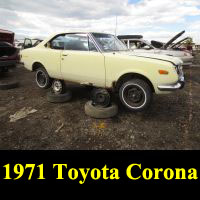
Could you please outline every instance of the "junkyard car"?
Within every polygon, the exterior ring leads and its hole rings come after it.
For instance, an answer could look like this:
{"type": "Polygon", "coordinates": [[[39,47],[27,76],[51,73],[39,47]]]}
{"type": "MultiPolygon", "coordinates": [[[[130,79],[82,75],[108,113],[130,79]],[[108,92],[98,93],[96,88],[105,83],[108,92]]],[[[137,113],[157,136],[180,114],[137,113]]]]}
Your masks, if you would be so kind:
{"type": "Polygon", "coordinates": [[[19,60],[19,51],[14,45],[14,33],[12,32],[0,29],[0,72],[3,72],[8,71],[9,68],[14,67],[15,67],[17,63],[19,60]]]}
{"type": "Polygon", "coordinates": [[[153,93],[160,94],[168,93],[175,90],[183,88],[184,84],[184,77],[182,69],[182,61],[179,59],[167,56],[149,54],[141,55],[136,55],[132,52],[128,50],[124,44],[114,36],[110,34],[100,33],[89,33],[78,32],[74,33],[62,33],[53,35],[39,44],[35,47],[27,49],[21,51],[21,60],[29,71],[36,71],[36,83],[41,88],[47,88],[51,86],[51,79],[58,79],[101,88],[111,89],[118,93],[121,101],[126,107],[133,111],[141,111],[147,108],[151,102],[153,93]]]}
{"type": "Polygon", "coordinates": [[[31,48],[37,46],[40,42],[44,41],[40,39],[35,39],[25,38],[24,41],[22,49],[24,49],[31,48]]]}
{"type": "MultiPolygon", "coordinates": [[[[168,42],[165,44],[160,42],[154,41],[151,42],[151,43],[147,41],[142,38],[134,37],[136,36],[131,37],[131,35],[127,36],[128,35],[121,35],[117,37],[126,44],[129,49],[133,50],[136,54],[140,54],[140,53],[144,54],[145,53],[149,53],[165,55],[170,56],[177,57],[183,61],[183,65],[191,65],[193,61],[193,57],[190,52],[186,51],[182,51],[179,49],[174,49],[175,46],[179,44],[180,43],[174,44],[172,44],[173,42],[174,41],[184,33],[184,31],[174,37],[168,42]]],[[[184,40],[180,41],[178,42],[183,42],[184,40]]]]}

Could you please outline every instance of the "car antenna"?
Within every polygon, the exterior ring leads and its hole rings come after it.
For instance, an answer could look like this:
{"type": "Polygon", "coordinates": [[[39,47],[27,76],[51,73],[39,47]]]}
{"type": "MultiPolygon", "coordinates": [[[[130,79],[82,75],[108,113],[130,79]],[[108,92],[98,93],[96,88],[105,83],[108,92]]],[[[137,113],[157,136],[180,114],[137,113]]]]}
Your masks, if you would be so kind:
{"type": "Polygon", "coordinates": [[[116,23],[115,32],[115,36],[117,36],[117,24],[118,26],[117,21],[117,15],[116,18],[116,23]]]}

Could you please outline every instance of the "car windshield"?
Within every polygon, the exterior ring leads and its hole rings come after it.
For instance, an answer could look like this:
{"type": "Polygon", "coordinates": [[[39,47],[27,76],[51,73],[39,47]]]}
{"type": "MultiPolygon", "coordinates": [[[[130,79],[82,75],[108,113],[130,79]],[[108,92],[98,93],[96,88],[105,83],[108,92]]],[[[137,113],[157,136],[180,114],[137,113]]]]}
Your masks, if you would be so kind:
{"type": "Polygon", "coordinates": [[[118,51],[127,51],[128,49],[124,44],[113,35],[108,34],[94,33],[93,34],[93,35],[95,39],[99,45],[101,49],[105,52],[118,51]]]}

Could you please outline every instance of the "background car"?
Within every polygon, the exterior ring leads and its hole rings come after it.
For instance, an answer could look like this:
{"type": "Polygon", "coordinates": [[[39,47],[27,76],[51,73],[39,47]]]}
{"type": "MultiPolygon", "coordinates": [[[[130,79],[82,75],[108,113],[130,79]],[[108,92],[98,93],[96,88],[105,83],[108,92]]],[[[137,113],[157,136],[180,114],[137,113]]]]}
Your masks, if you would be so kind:
{"type": "Polygon", "coordinates": [[[183,65],[191,65],[193,61],[193,57],[190,52],[186,51],[183,51],[179,49],[173,49],[176,47],[172,45],[174,41],[184,33],[184,31],[174,37],[168,42],[166,44],[156,41],[151,41],[151,43],[145,40],[143,40],[143,37],[138,38],[133,35],[134,36],[128,35],[130,36],[124,35],[117,36],[121,41],[125,43],[130,50],[134,50],[134,53],[139,54],[149,53],[165,55],[170,56],[177,57],[183,61],[183,65]],[[171,44],[172,46],[172,47],[170,46],[171,44]]]}
{"type": "Polygon", "coordinates": [[[8,71],[9,68],[13,67],[17,66],[16,65],[19,61],[19,49],[14,46],[14,33],[10,31],[0,29],[0,72],[4,72],[8,71]]]}

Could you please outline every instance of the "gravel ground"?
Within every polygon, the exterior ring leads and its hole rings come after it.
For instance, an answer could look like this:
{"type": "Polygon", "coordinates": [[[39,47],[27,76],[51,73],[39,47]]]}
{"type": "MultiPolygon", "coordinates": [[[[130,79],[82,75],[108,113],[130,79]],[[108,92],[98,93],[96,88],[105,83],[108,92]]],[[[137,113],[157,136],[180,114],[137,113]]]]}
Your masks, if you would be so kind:
{"type": "Polygon", "coordinates": [[[67,85],[73,91],[73,98],[70,102],[62,104],[53,104],[46,101],[46,90],[40,90],[36,85],[34,79],[34,74],[19,66],[14,72],[10,72],[6,77],[0,77],[0,83],[10,79],[16,79],[20,81],[20,87],[15,89],[7,90],[0,90],[0,149],[67,149],[71,150],[88,149],[96,150],[101,149],[118,150],[135,149],[139,150],[144,149],[200,149],[200,116],[199,112],[200,108],[200,56],[197,55],[195,62],[195,67],[188,67],[184,69],[186,77],[186,85],[184,89],[173,93],[169,95],[155,96],[152,106],[148,111],[141,113],[133,113],[126,111],[122,105],[118,102],[118,98],[113,98],[119,105],[119,114],[115,117],[110,119],[102,120],[93,119],[85,115],[84,110],[84,106],[89,98],[89,89],[75,85],[67,85]],[[21,110],[26,111],[36,111],[14,122],[10,122],[10,116],[21,110]]]}

